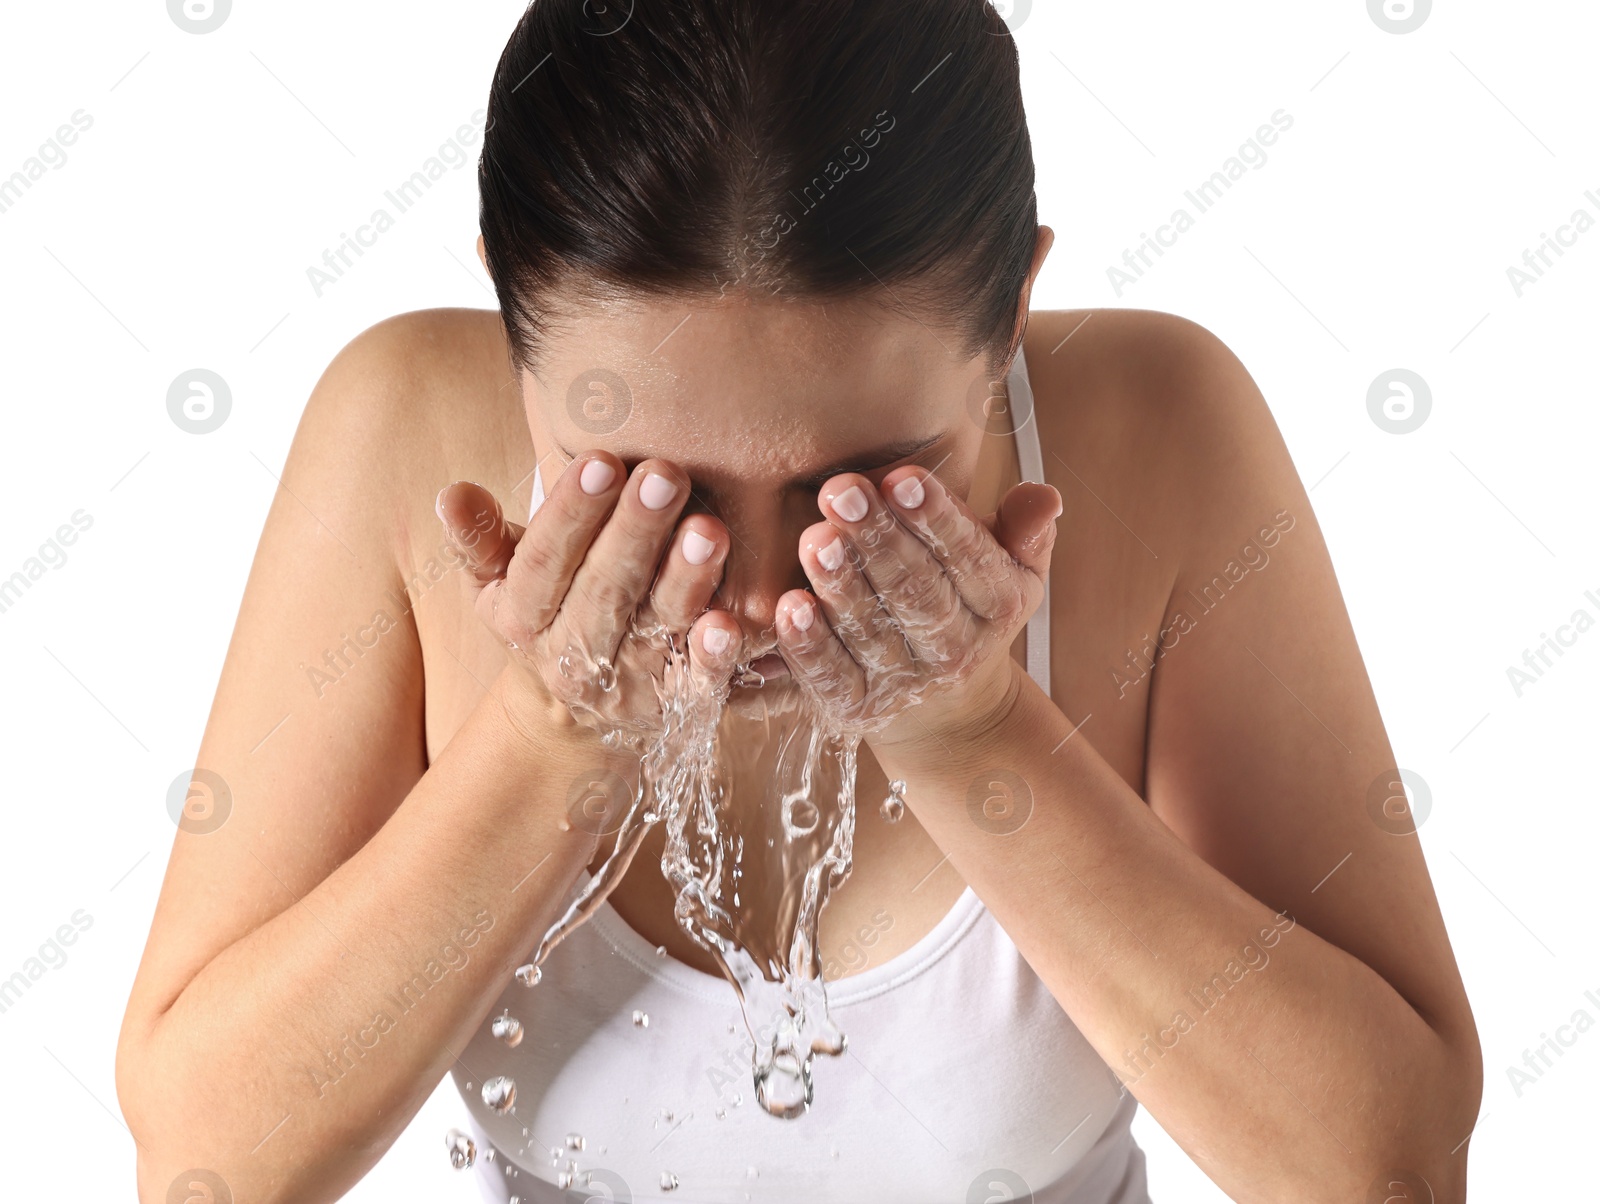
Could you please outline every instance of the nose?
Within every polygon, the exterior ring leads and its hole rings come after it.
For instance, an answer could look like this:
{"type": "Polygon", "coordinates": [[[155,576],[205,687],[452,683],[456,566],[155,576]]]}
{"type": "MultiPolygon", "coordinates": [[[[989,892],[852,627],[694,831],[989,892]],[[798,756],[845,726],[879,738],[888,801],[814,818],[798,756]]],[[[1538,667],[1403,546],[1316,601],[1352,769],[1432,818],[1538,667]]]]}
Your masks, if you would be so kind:
{"type": "Polygon", "coordinates": [[[818,517],[813,504],[809,516],[773,502],[745,510],[738,521],[723,520],[730,533],[730,548],[722,580],[711,605],[727,610],[741,623],[747,651],[775,651],[777,644],[775,617],[778,599],[789,590],[811,588],[798,556],[799,534],[818,517]]]}

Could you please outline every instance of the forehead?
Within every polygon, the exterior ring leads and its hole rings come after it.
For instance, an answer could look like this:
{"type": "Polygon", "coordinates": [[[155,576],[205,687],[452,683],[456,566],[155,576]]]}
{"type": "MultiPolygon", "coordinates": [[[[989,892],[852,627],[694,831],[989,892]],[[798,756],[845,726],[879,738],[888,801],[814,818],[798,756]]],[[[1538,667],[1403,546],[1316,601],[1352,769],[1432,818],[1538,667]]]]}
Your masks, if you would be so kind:
{"type": "Polygon", "coordinates": [[[827,460],[853,448],[927,436],[949,423],[952,404],[959,404],[982,363],[961,356],[954,336],[868,299],[826,302],[731,296],[726,298],[617,300],[570,308],[545,344],[536,376],[525,380],[525,391],[555,442],[572,454],[598,446],[629,460],[655,455],[679,461],[695,475],[764,476],[827,460]]]}

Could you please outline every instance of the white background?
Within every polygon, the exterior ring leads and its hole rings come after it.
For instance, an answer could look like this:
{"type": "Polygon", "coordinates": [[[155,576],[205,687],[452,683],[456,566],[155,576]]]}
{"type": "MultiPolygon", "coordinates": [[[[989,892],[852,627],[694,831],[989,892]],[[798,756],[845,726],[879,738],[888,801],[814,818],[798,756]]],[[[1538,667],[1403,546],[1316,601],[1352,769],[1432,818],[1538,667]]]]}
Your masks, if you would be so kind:
{"type": "MultiPolygon", "coordinates": [[[[1505,1071],[1581,1008],[1600,1021],[1593,864],[1599,631],[1585,634],[1519,698],[1506,670],[1580,608],[1600,620],[1596,511],[1594,360],[1600,230],[1589,232],[1519,298],[1505,271],[1581,206],[1600,218],[1600,151],[1592,121],[1600,10],[1590,3],[1442,2],[1415,33],[1384,32],[1359,0],[1294,4],[1084,4],[1045,0],[1014,11],[1039,174],[1041,217],[1059,236],[1035,299],[1040,308],[1132,306],[1177,312],[1210,327],[1242,358],[1267,396],[1317,508],[1399,760],[1432,787],[1423,844],[1482,1032],[1487,1090],[1470,1158],[1475,1199],[1571,1198],[1590,1186],[1600,1032],[1586,1035],[1519,1097],[1505,1071]],[[1105,272],[1280,108],[1294,127],[1152,270],[1118,297],[1105,272]],[[1367,414],[1368,385],[1396,366],[1427,380],[1434,409],[1415,433],[1389,434],[1367,414]]],[[[453,4],[241,2],[215,33],[184,33],[156,1],[7,5],[0,29],[0,178],[19,168],[78,109],[94,125],[0,220],[4,382],[0,577],[9,576],[78,509],[94,524],[0,621],[8,781],[0,978],[81,908],[94,926],[0,1021],[8,1197],[132,1200],[133,1145],[116,1112],[114,1042],[173,836],[165,791],[192,764],[257,538],[307,391],[335,352],[365,326],[406,309],[495,304],[475,257],[475,164],[453,171],[319,299],[305,273],[481,106],[519,0],[453,4]],[[165,411],[168,385],[196,366],[220,373],[233,391],[229,421],[204,437],[180,431],[165,411]]],[[[349,1200],[474,1200],[472,1185],[446,1168],[440,1135],[465,1114],[446,1085],[349,1200]]],[[[1139,1118],[1157,1200],[1223,1198],[1147,1116],[1139,1118]]]]}

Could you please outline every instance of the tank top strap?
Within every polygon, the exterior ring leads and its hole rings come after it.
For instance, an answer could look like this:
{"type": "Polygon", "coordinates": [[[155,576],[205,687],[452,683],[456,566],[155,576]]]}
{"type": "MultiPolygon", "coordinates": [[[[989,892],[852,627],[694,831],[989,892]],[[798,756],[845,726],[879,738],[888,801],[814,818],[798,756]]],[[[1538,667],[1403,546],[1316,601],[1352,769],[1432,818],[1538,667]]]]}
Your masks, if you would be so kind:
{"type": "MultiPolygon", "coordinates": [[[[1008,376],[1007,389],[1022,480],[1027,482],[1046,483],[1034,396],[1026,367],[1024,352],[1019,347],[1008,376]]],[[[1050,689],[1050,584],[1047,576],[1044,585],[1044,594],[1038,609],[1026,625],[1025,647],[1027,671],[1048,697],[1050,689]]]]}

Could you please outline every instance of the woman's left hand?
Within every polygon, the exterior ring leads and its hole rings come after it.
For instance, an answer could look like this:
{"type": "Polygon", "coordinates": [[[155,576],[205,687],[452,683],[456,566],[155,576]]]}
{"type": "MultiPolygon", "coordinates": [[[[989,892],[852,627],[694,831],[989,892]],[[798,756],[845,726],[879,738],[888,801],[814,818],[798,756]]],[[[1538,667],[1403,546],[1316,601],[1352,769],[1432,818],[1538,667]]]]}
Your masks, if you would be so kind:
{"type": "Polygon", "coordinates": [[[1052,486],[1024,482],[1007,492],[995,514],[981,519],[926,469],[910,466],[887,475],[878,489],[864,476],[850,472],[831,479],[819,494],[819,508],[829,520],[806,529],[800,541],[800,557],[815,592],[789,591],[777,603],[780,649],[796,678],[842,726],[862,729],[874,750],[931,739],[947,745],[947,735],[996,722],[1011,705],[1017,688],[1009,647],[1042,600],[1062,499],[1052,486]]]}

